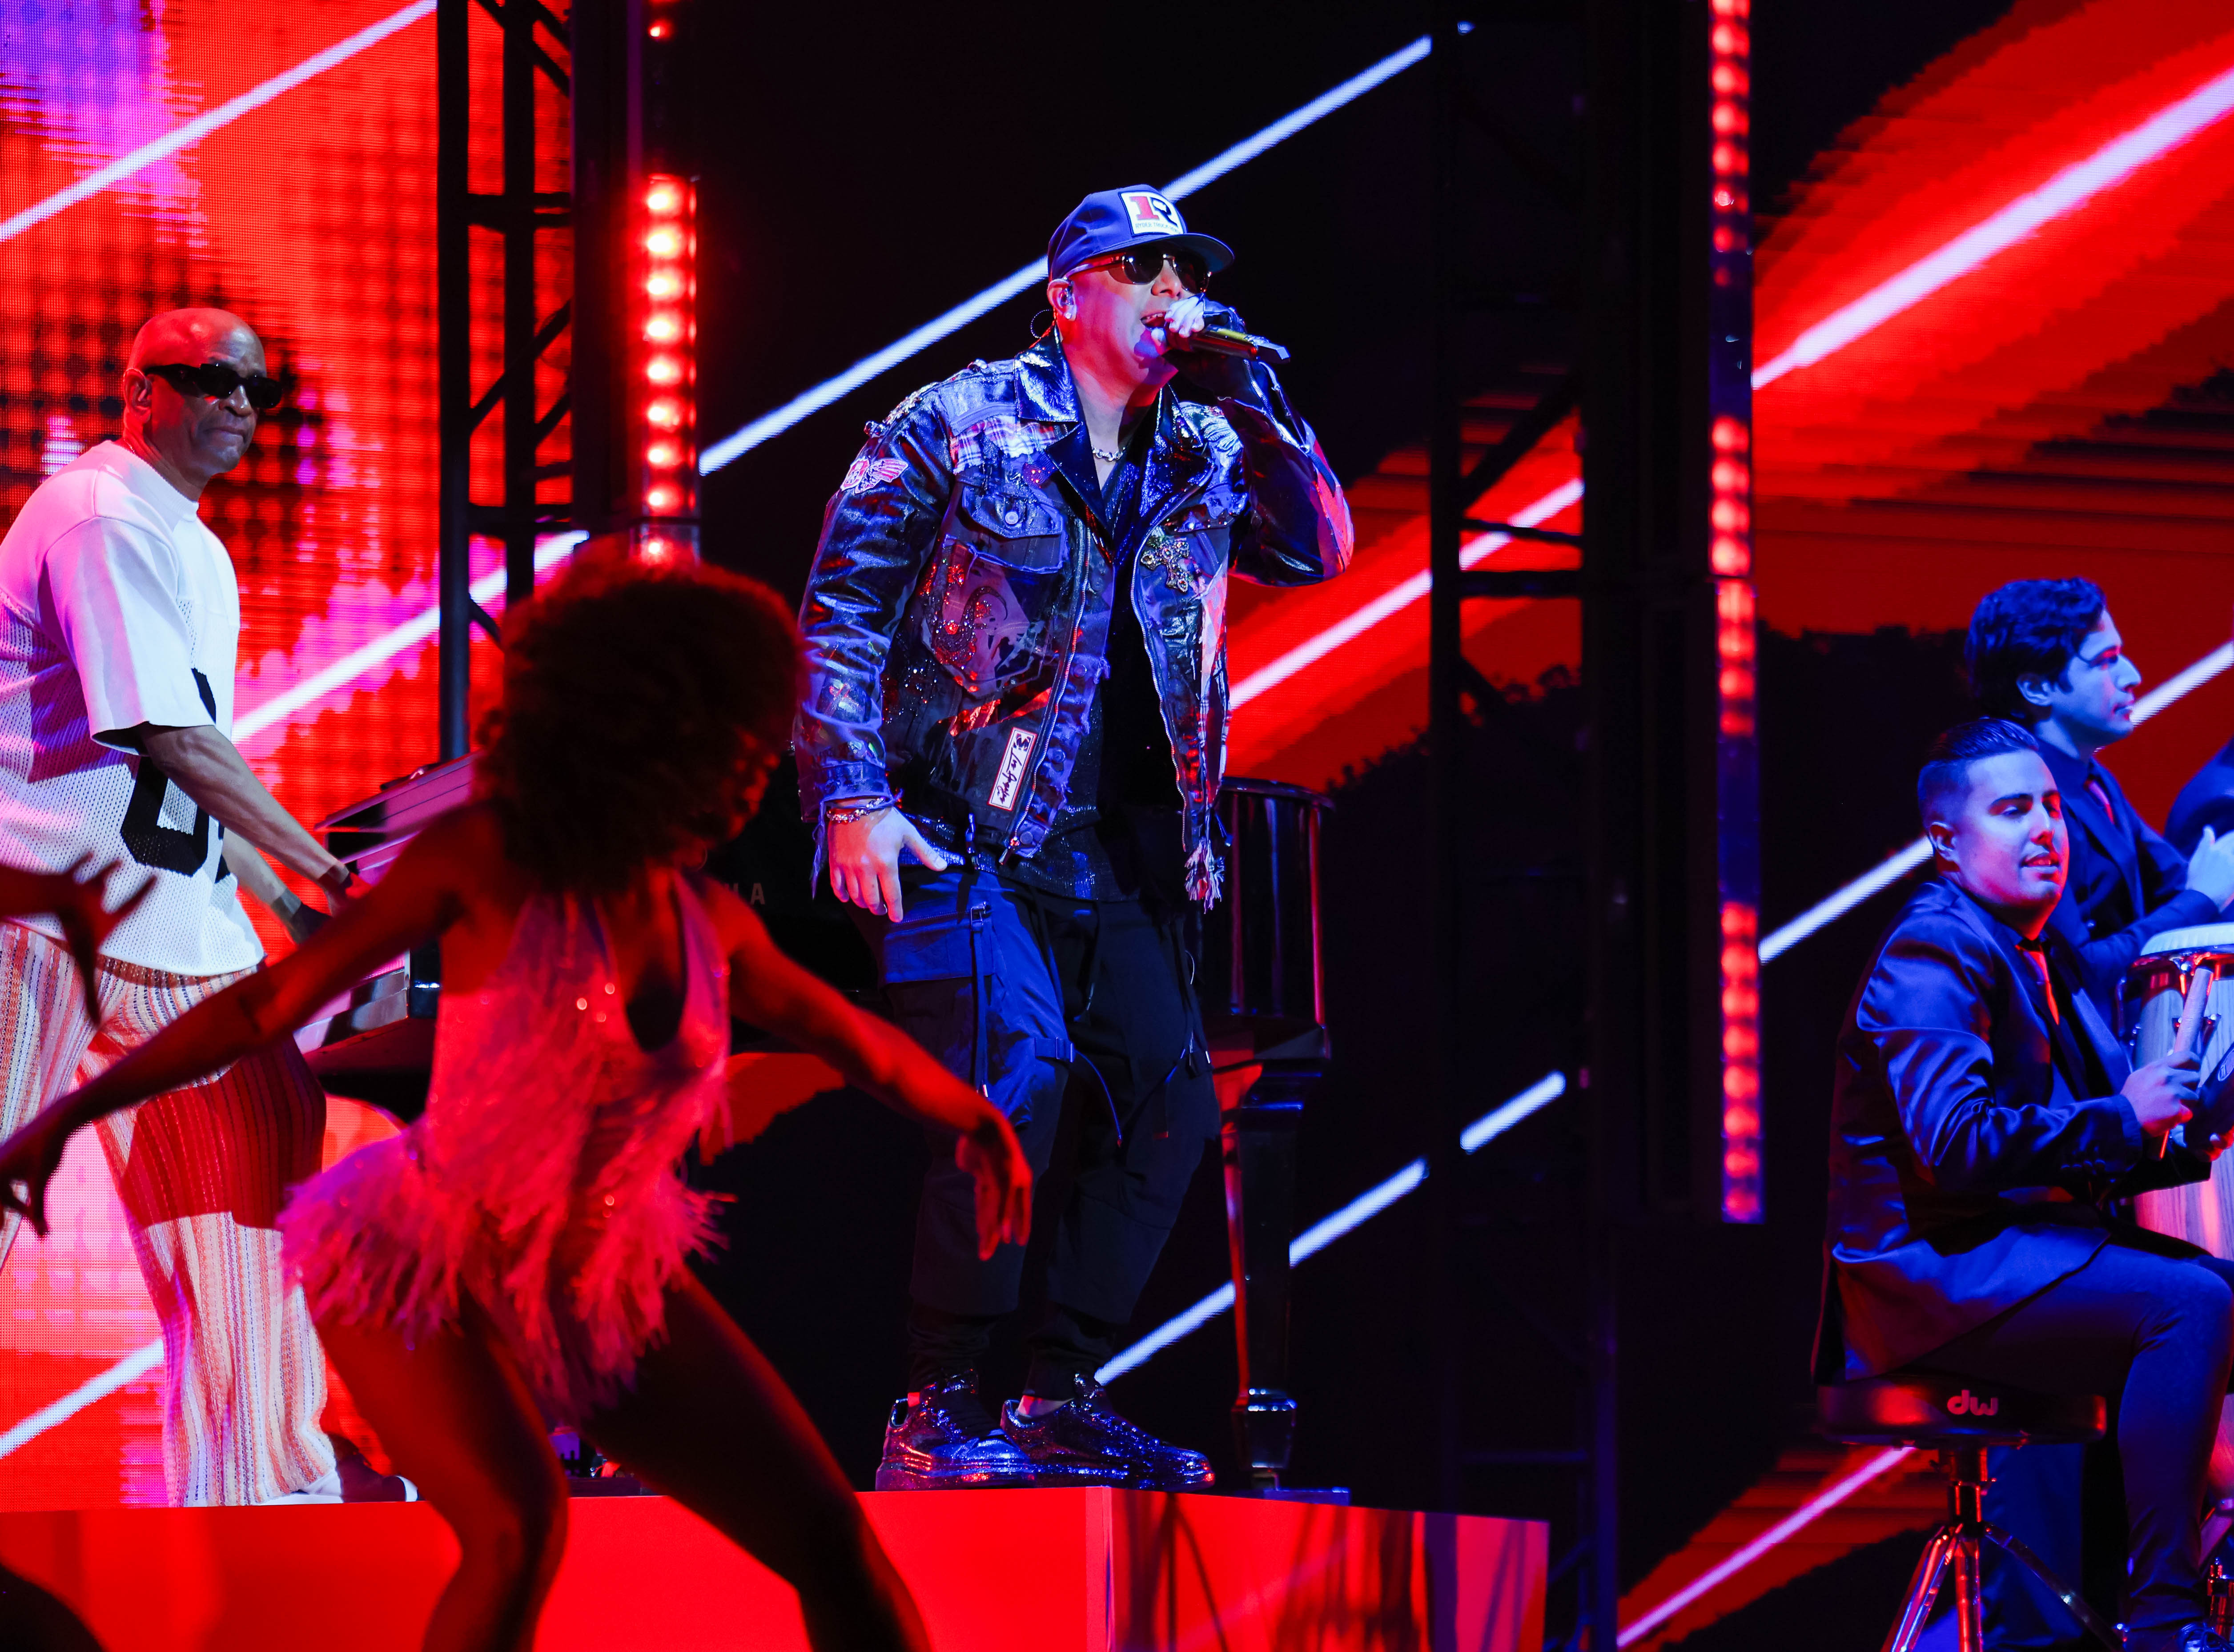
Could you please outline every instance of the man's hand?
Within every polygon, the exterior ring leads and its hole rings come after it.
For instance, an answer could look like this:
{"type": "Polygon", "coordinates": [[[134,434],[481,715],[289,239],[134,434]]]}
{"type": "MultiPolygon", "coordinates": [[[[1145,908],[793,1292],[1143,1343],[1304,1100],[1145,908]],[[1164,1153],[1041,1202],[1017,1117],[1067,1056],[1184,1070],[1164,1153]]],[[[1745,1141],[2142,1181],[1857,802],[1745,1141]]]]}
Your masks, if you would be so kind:
{"type": "Polygon", "coordinates": [[[902,852],[911,853],[918,862],[938,872],[947,868],[947,858],[931,846],[896,806],[888,806],[879,813],[859,819],[833,822],[828,828],[826,847],[830,881],[838,898],[898,922],[905,917],[899,867],[902,852]]]}
{"type": "Polygon", "coordinates": [[[2189,1120],[2198,1081],[2197,1057],[2192,1050],[2168,1055],[2131,1073],[2120,1093],[2132,1107],[2144,1133],[2159,1139],[2175,1126],[2189,1120]]]}
{"type": "MultiPolygon", "coordinates": [[[[238,836],[227,837],[224,859],[243,888],[268,909],[297,945],[303,944],[328,921],[330,914],[300,900],[271,867],[263,856],[238,836]]],[[[340,902],[329,896],[337,911],[340,902]]]]}
{"type": "Polygon", "coordinates": [[[1029,1237],[1032,1173],[1019,1143],[1007,1120],[988,1105],[986,1122],[957,1138],[956,1163],[974,1178],[980,1260],[990,1260],[1001,1243],[1027,1244],[1029,1237]]]}
{"type": "Polygon", "coordinates": [[[1184,375],[1218,398],[1245,397],[1254,387],[1246,358],[1188,348],[1186,342],[1211,324],[1238,326],[1238,317],[1220,305],[1214,317],[1210,304],[1200,295],[1189,293],[1171,303],[1159,317],[1148,316],[1147,338],[1158,346],[1163,356],[1184,375]]]}
{"type": "Polygon", "coordinates": [[[2223,908],[2234,898],[2234,836],[2220,840],[2212,828],[2206,826],[2187,867],[2187,888],[2204,893],[2223,908]]]}

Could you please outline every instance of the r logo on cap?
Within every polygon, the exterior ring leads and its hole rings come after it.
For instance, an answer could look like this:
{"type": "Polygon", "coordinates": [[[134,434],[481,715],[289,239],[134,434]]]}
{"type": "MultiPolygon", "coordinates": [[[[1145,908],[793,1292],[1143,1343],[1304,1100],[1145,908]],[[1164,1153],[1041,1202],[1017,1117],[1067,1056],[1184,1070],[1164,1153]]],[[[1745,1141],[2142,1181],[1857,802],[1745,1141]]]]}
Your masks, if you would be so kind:
{"type": "Polygon", "coordinates": [[[1127,212],[1131,229],[1137,233],[1184,233],[1186,226],[1174,206],[1160,193],[1144,191],[1122,193],[1120,198],[1127,212]]]}

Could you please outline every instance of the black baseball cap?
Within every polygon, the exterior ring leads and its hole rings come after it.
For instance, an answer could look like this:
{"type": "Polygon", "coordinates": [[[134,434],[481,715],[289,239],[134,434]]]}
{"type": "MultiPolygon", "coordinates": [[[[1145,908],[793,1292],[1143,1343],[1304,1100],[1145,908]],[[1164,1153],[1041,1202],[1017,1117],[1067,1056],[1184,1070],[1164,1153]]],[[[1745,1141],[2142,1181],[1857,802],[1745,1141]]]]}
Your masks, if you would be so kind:
{"type": "Polygon", "coordinates": [[[1208,235],[1190,232],[1174,204],[1159,190],[1142,185],[1089,193],[1055,230],[1048,245],[1048,267],[1050,278],[1061,278],[1094,258],[1153,244],[1171,244],[1194,251],[1212,274],[1231,264],[1234,255],[1227,245],[1208,235]]]}

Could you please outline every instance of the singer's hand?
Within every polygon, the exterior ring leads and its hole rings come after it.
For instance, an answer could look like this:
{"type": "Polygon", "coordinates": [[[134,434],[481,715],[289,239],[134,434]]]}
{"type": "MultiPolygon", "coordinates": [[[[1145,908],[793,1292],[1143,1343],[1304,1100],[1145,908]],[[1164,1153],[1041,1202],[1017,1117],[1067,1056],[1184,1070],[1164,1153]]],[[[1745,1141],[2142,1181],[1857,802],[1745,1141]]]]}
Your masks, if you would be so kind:
{"type": "Polygon", "coordinates": [[[1173,301],[1159,314],[1146,316],[1146,340],[1182,374],[1215,396],[1227,398],[1248,395],[1254,384],[1245,358],[1187,349],[1185,342],[1210,324],[1238,327],[1238,317],[1225,306],[1218,306],[1214,316],[1211,304],[1199,295],[1189,293],[1173,301]]]}

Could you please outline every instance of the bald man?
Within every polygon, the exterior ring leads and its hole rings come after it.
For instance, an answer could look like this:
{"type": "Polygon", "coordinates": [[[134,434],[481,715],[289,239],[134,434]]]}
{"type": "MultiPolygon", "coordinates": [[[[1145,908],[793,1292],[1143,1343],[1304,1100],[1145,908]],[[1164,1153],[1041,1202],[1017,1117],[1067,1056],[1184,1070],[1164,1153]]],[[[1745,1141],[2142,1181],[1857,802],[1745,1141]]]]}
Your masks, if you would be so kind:
{"type": "MultiPolygon", "coordinates": [[[[60,928],[43,917],[0,924],[0,1134],[115,1061],[196,1003],[260,964],[264,951],[238,897],[243,884],[298,935],[323,917],[288,893],[265,855],[341,897],[350,876],[258,781],[230,739],[240,604],[230,556],[196,513],[205,488],[238,464],[279,392],[254,330],[229,312],[196,308],[159,314],[140,330],[123,376],[124,435],[97,445],[39,487],[0,542],[0,837],[9,859],[43,870],[121,860],[112,902],[146,881],[150,891],[103,943],[98,973],[99,1025],[89,1017],[60,928]]],[[[202,1085],[160,1097],[101,1127],[101,1139],[165,1333],[165,1477],[171,1502],[183,1505],[341,1500],[335,1449],[320,1427],[325,1366],[299,1289],[287,1281],[275,1220],[286,1187],[319,1168],[324,1100],[291,1041],[282,1041],[202,1085]]],[[[0,1216],[0,1263],[12,1244],[17,1218],[0,1216]]]]}

